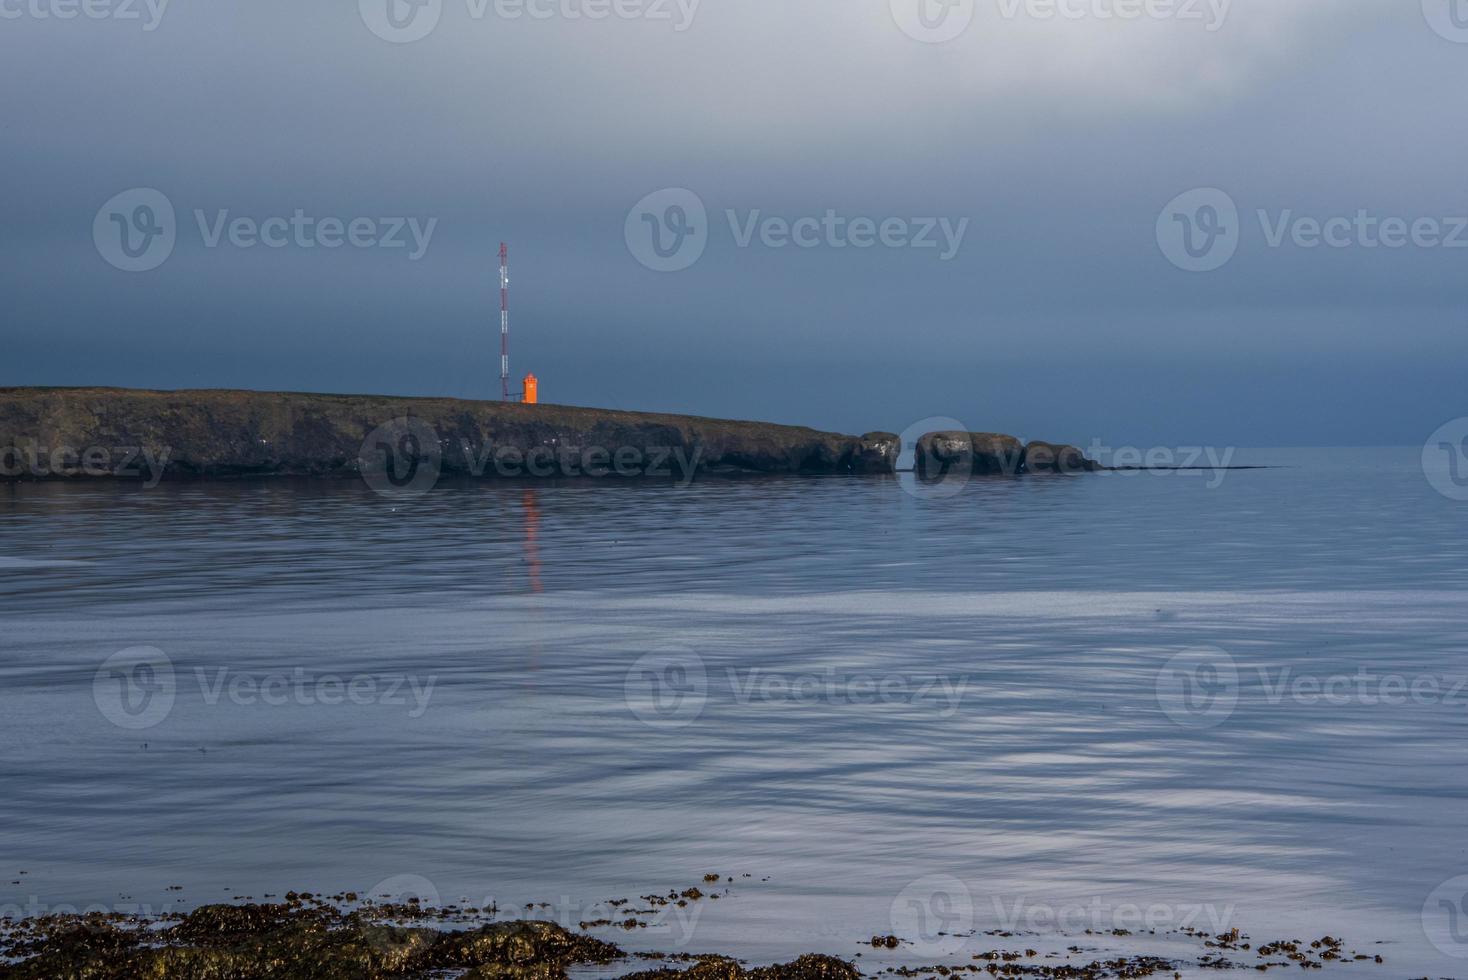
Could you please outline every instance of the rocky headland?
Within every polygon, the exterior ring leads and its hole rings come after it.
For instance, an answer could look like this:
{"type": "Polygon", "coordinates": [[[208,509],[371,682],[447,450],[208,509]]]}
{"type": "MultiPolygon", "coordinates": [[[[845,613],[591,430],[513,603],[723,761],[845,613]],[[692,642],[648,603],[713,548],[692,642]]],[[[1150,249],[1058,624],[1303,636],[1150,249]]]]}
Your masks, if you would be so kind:
{"type": "Polygon", "coordinates": [[[937,962],[918,958],[918,936],[878,935],[866,940],[848,934],[844,955],[807,954],[769,966],[753,966],[719,953],[632,951],[589,933],[632,936],[665,920],[662,910],[733,898],[735,879],[710,873],[701,886],[606,901],[617,918],[559,924],[532,913],[551,913],[549,902],[524,906],[525,918],[502,919],[497,907],[438,906],[418,899],[341,893],[329,896],[290,892],[269,902],[244,901],[158,915],[99,910],[14,917],[0,914],[0,980],[247,980],[564,980],[593,976],[633,980],[925,980],[1140,980],[1206,971],[1232,974],[1385,962],[1379,953],[1361,953],[1334,936],[1256,942],[1236,928],[1217,935],[1189,927],[1168,930],[1086,929],[1083,936],[995,930],[958,937],[953,951],[937,962]]]}
{"type": "Polygon", "coordinates": [[[553,477],[611,475],[690,475],[695,473],[875,474],[894,473],[899,449],[897,435],[878,432],[859,437],[766,423],[572,407],[452,399],[215,390],[155,391],[112,388],[0,388],[0,473],[7,477],[126,476],[139,469],[160,476],[354,476],[373,466],[406,474],[430,464],[441,475],[553,477]]]}
{"type": "MultiPolygon", "coordinates": [[[[0,388],[0,478],[142,477],[155,483],[164,477],[365,476],[396,488],[422,475],[492,477],[664,476],[686,480],[713,474],[893,474],[897,469],[902,440],[890,431],[853,436],[795,426],[613,410],[456,399],[216,390],[155,391],[113,388],[0,388]]],[[[921,481],[966,476],[1075,475],[1103,470],[1077,447],[980,432],[935,432],[922,435],[914,446],[913,468],[921,481]]]]}

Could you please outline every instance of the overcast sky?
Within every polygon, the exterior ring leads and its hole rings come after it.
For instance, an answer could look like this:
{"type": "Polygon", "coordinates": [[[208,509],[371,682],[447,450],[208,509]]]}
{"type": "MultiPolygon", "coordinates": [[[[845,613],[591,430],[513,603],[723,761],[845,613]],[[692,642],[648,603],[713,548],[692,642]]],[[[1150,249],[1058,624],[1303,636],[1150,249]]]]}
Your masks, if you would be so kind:
{"type": "Polygon", "coordinates": [[[0,0],[3,240],[0,244],[0,384],[220,387],[492,397],[498,394],[498,242],[512,246],[513,375],[536,372],[544,401],[785,421],[859,433],[949,415],[976,429],[1107,444],[1330,445],[1415,444],[1464,410],[1468,359],[1468,0],[951,0],[518,0],[173,0],[62,0],[0,0]]]}

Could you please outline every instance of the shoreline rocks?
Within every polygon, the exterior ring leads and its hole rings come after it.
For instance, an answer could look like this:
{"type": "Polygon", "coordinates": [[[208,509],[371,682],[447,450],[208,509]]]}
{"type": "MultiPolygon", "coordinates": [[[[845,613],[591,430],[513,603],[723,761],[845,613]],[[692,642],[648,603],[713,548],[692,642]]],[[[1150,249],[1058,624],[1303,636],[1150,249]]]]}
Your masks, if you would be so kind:
{"type": "Polygon", "coordinates": [[[1022,470],[1024,445],[1012,436],[990,433],[937,432],[922,435],[915,446],[914,469],[918,477],[926,480],[939,479],[954,473],[978,475],[1014,475],[1022,470]]]}
{"type": "Polygon", "coordinates": [[[919,479],[927,481],[939,480],[952,475],[970,476],[1069,475],[1101,471],[1105,467],[1088,459],[1078,447],[1037,441],[1026,444],[1012,436],[994,433],[936,432],[923,435],[915,445],[914,471],[919,479]]]}
{"type": "Polygon", "coordinates": [[[158,391],[111,388],[0,388],[0,479],[136,476],[127,469],[147,469],[155,477],[305,476],[312,477],[358,476],[375,466],[400,475],[429,467],[443,476],[506,477],[652,476],[691,477],[696,473],[821,474],[894,474],[900,445],[897,435],[877,432],[855,437],[801,427],[663,414],[453,399],[216,390],[158,391]]]}

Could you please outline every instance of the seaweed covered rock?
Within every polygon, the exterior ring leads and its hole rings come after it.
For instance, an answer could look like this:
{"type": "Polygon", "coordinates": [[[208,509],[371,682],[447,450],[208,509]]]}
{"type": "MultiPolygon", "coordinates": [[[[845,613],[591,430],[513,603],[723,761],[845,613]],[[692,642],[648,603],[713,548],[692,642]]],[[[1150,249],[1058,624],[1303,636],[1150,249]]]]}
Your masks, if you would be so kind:
{"type": "MultiPolygon", "coordinates": [[[[607,963],[621,956],[621,950],[614,945],[568,931],[552,923],[541,921],[522,921],[486,925],[476,930],[444,934],[418,965],[440,969],[461,967],[502,966],[524,971],[528,968],[560,967],[570,963],[607,963]]],[[[535,970],[513,974],[517,976],[537,976],[535,970]]]]}
{"type": "Polygon", "coordinates": [[[861,974],[852,964],[831,956],[807,954],[792,962],[745,970],[734,960],[718,957],[709,957],[684,970],[665,968],[632,974],[621,980],[860,980],[861,974]]]}
{"type": "Polygon", "coordinates": [[[33,932],[24,943],[11,943],[6,952],[19,962],[0,966],[2,980],[233,980],[240,977],[267,980],[361,980],[466,974],[484,980],[564,980],[568,965],[609,962],[623,955],[617,947],[543,922],[494,923],[470,931],[443,931],[426,927],[404,927],[370,920],[361,912],[343,913],[321,905],[204,906],[169,928],[151,928],[142,921],[122,929],[105,922],[57,922],[33,932]]]}

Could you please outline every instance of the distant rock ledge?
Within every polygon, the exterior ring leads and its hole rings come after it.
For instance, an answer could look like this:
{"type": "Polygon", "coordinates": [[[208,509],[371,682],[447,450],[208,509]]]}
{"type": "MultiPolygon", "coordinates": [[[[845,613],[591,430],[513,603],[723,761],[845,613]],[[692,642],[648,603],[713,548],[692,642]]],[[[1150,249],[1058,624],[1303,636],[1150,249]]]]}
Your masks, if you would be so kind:
{"type": "Polygon", "coordinates": [[[416,470],[427,462],[444,475],[509,476],[692,475],[696,473],[887,474],[895,472],[900,445],[898,435],[878,432],[856,437],[791,426],[586,408],[451,399],[216,390],[156,391],[110,388],[0,388],[0,479],[136,475],[122,469],[127,461],[158,468],[157,476],[354,476],[372,467],[416,470]]]}
{"type": "Polygon", "coordinates": [[[1023,474],[1068,475],[1095,472],[1105,469],[1101,464],[1087,458],[1079,447],[1043,442],[1024,443],[1012,436],[994,433],[936,432],[923,435],[915,445],[914,470],[919,479],[935,480],[954,475],[1016,476],[1023,474]]]}

